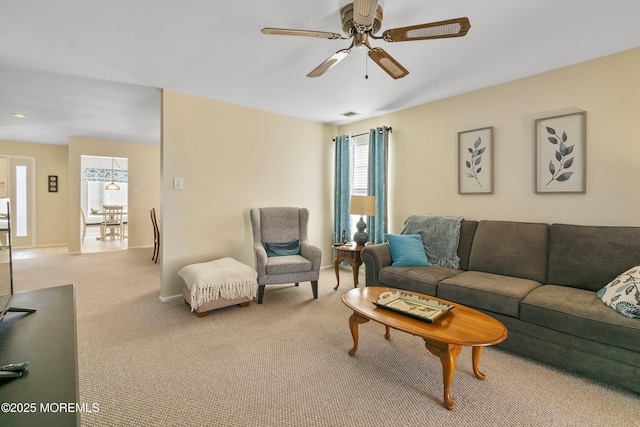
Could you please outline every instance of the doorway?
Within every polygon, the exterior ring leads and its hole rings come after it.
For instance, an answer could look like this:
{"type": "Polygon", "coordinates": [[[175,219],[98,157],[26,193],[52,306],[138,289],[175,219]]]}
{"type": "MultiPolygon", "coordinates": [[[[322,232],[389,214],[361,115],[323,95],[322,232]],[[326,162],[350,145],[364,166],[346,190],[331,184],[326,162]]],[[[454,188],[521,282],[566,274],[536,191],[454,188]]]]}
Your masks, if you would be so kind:
{"type": "Polygon", "coordinates": [[[82,155],[81,160],[81,196],[80,200],[81,208],[81,253],[101,252],[127,249],[128,221],[128,158],[114,157],[90,156],[82,155]],[[102,233],[101,224],[104,220],[104,206],[122,206],[122,227],[110,227],[109,233],[102,233]]]}

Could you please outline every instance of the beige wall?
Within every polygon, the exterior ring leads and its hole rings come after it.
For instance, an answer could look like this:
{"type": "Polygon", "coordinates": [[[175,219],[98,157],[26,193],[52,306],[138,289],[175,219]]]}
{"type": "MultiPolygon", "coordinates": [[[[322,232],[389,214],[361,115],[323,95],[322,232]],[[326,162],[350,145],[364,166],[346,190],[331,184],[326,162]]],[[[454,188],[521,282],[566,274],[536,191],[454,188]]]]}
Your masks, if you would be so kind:
{"type": "Polygon", "coordinates": [[[133,248],[153,245],[153,233],[149,211],[151,207],[160,208],[160,147],[155,145],[77,137],[70,137],[68,150],[69,178],[68,216],[69,244],[69,253],[80,253],[80,237],[81,155],[113,157],[128,157],[128,181],[129,185],[128,206],[128,247],[133,248]],[[133,193],[133,187],[139,188],[139,193],[133,193]]]}
{"type": "Polygon", "coordinates": [[[390,149],[390,232],[401,232],[404,220],[411,214],[460,215],[470,219],[485,219],[554,222],[602,225],[640,225],[640,200],[637,196],[640,177],[640,47],[632,50],[538,75],[341,127],[338,134],[360,133],[378,125],[393,126],[390,149]],[[585,194],[534,194],[534,123],[536,119],[580,110],[587,111],[587,181],[585,194]],[[458,195],[457,190],[457,132],[494,126],[494,195],[458,195]]]}
{"type": "Polygon", "coordinates": [[[67,146],[6,141],[0,140],[0,155],[24,156],[35,157],[36,161],[36,246],[48,246],[65,245],[67,241],[68,171],[67,146]],[[48,193],[48,175],[57,175],[61,184],[55,193],[48,193]]]}
{"type": "Polygon", "coordinates": [[[185,265],[229,256],[249,265],[254,266],[249,209],[253,207],[274,206],[300,206],[310,209],[309,239],[323,247],[323,264],[329,264],[332,222],[331,207],[332,148],[331,141],[337,131],[335,127],[172,91],[163,90],[162,135],[163,205],[160,217],[162,230],[162,244],[161,255],[163,263],[161,299],[181,293],[181,283],[176,273],[185,265]],[[175,177],[183,178],[184,190],[174,190],[172,184],[175,177]]]}

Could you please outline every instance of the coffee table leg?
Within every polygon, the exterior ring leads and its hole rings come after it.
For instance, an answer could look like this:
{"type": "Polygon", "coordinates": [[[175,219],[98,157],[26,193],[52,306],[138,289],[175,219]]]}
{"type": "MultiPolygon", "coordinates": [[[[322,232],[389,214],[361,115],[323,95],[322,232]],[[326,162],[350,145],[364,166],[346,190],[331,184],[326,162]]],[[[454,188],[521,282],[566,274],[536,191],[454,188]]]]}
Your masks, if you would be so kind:
{"type": "Polygon", "coordinates": [[[365,323],[369,321],[369,319],[358,315],[354,312],[349,319],[349,325],[352,336],[353,337],[354,345],[352,349],[347,352],[351,356],[355,355],[358,348],[358,324],[365,323]]]}
{"type": "Polygon", "coordinates": [[[339,262],[337,257],[334,261],[334,267],[337,283],[337,284],[334,288],[334,290],[337,290],[340,284],[339,271],[339,262]]]}
{"type": "Polygon", "coordinates": [[[474,375],[480,380],[484,380],[485,378],[485,374],[480,371],[479,368],[479,363],[482,352],[483,347],[479,346],[476,346],[472,347],[472,362],[474,375]]]}
{"type": "Polygon", "coordinates": [[[451,396],[451,386],[455,370],[457,357],[461,351],[461,346],[457,345],[430,342],[425,339],[425,346],[431,353],[440,358],[441,363],[443,367],[444,403],[446,408],[450,410],[454,410],[455,403],[451,396]]]}

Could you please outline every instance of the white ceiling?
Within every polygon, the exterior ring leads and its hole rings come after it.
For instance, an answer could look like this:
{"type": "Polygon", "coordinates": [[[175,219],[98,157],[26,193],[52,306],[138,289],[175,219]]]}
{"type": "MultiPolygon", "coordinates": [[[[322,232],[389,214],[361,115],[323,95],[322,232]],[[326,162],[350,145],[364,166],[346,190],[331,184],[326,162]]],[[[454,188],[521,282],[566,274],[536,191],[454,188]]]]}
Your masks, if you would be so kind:
{"type": "Polygon", "coordinates": [[[397,43],[372,40],[372,45],[383,48],[411,72],[407,77],[395,81],[365,57],[365,51],[354,49],[350,55],[320,78],[306,78],[306,74],[339,49],[348,47],[350,41],[262,35],[263,26],[342,32],[338,9],[349,0],[236,0],[223,2],[216,0],[80,0],[32,1],[0,0],[0,139],[65,145],[71,135],[159,144],[160,137],[160,87],[316,121],[338,125],[421,104],[640,46],[640,1],[632,0],[384,0],[382,30],[466,16],[472,24],[467,37],[397,43]],[[17,119],[10,116],[14,111],[29,115],[28,119],[17,119]],[[351,111],[361,113],[349,120],[340,114],[351,111]]]}

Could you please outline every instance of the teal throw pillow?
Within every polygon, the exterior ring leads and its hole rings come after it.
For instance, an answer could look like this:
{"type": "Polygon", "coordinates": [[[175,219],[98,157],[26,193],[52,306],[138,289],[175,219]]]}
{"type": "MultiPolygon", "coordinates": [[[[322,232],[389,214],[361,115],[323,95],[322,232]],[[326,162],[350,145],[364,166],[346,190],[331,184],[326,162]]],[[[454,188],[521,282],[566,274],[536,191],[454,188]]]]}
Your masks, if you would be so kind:
{"type": "Polygon", "coordinates": [[[296,241],[280,243],[264,243],[265,248],[268,256],[283,256],[296,255],[300,254],[300,243],[298,239],[296,241]]]}
{"type": "Polygon", "coordinates": [[[392,234],[385,234],[385,237],[389,244],[392,258],[392,266],[431,266],[432,264],[428,261],[423,244],[421,235],[417,234],[402,235],[392,234]]]}

